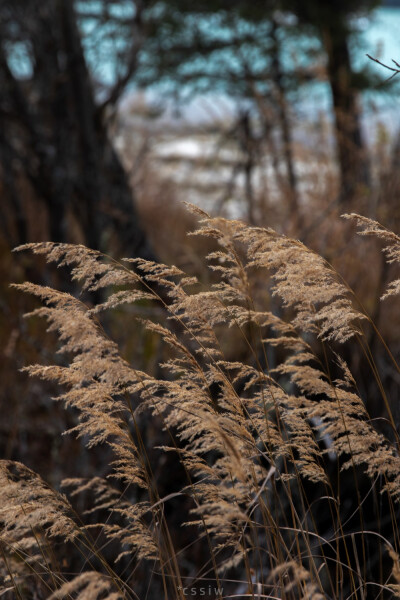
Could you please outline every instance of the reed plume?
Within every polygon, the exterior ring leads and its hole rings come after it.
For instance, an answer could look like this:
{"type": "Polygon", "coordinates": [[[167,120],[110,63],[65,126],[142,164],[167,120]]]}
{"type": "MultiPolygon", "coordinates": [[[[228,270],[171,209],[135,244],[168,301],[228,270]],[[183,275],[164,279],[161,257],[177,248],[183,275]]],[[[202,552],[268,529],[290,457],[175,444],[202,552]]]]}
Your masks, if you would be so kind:
{"type": "MultiPolygon", "coordinates": [[[[66,495],[54,490],[26,467],[6,461],[1,462],[1,532],[3,591],[12,590],[19,597],[29,597],[33,579],[43,598],[138,598],[137,589],[160,590],[167,598],[184,598],[187,578],[198,595],[205,576],[217,583],[216,597],[242,594],[254,597],[307,598],[365,597],[368,586],[378,586],[382,598],[397,590],[398,502],[400,495],[400,465],[396,430],[393,440],[379,431],[370,417],[347,362],[340,356],[340,348],[355,339],[366,349],[365,327],[371,320],[347,284],[328,262],[301,243],[272,231],[214,217],[192,207],[201,224],[195,234],[211,239],[216,248],[207,256],[214,282],[204,290],[198,280],[177,268],[139,259],[118,261],[82,246],[50,243],[28,244],[17,249],[45,256],[47,261],[71,268],[71,277],[85,293],[102,291],[103,301],[92,307],[77,296],[27,282],[15,287],[38,298],[44,304],[30,314],[47,319],[49,330],[57,332],[65,364],[27,366],[29,374],[62,386],[58,400],[78,413],[78,422],[69,432],[84,439],[86,447],[107,446],[112,455],[107,479],[95,474],[92,480],[70,479],[62,482],[66,495]],[[117,343],[110,339],[101,323],[103,313],[134,302],[140,307],[154,304],[162,309],[157,320],[141,319],[142,324],[169,348],[160,378],[138,369],[121,356],[117,343]],[[169,501],[180,499],[183,505],[181,525],[197,532],[194,542],[202,548],[202,561],[198,565],[186,547],[179,547],[168,510],[169,501]],[[178,490],[162,495],[153,456],[175,454],[185,479],[178,490]],[[384,496],[391,526],[387,534],[366,529],[363,505],[369,496],[376,498],[384,496]],[[72,576],[56,566],[58,538],[81,549],[82,570],[72,576]],[[147,447],[142,427],[151,420],[164,431],[162,444],[156,449],[147,447]],[[343,504],[339,480],[347,473],[358,501],[352,514],[343,504]],[[89,525],[73,506],[74,499],[90,493],[93,503],[85,513],[104,518],[89,525]],[[230,339],[240,339],[247,351],[247,361],[237,360],[227,348],[230,339]],[[152,565],[145,588],[135,576],[144,560],[152,565]],[[371,543],[380,537],[379,568],[375,568],[371,543]],[[360,488],[362,476],[370,479],[366,496],[360,488]],[[104,548],[115,548],[112,560],[104,548]],[[101,545],[92,530],[101,532],[101,545]],[[394,560],[394,583],[389,583],[394,560]]],[[[364,234],[383,238],[388,261],[400,260],[400,238],[370,220],[353,215],[364,234]]],[[[400,292],[398,279],[390,285],[384,297],[400,292]]],[[[386,417],[396,427],[392,414],[386,417]]]]}

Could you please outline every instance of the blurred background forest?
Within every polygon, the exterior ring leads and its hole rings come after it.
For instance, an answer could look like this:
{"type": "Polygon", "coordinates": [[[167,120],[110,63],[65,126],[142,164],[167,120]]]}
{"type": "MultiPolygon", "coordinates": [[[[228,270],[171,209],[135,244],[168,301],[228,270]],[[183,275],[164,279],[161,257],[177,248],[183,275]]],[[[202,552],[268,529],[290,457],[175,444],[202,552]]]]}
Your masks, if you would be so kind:
{"type": "MultiPolygon", "coordinates": [[[[28,279],[74,291],[63,272],[46,267],[36,257],[11,254],[11,249],[21,244],[45,240],[83,244],[115,256],[150,258],[177,265],[209,282],[203,259],[206,244],[185,235],[195,225],[182,202],[195,203],[213,214],[243,219],[256,226],[267,226],[297,238],[324,255],[358,292],[396,357],[399,353],[400,321],[390,300],[383,309],[378,301],[389,275],[377,244],[356,241],[351,224],[340,221],[339,214],[356,211],[400,232],[400,172],[399,93],[396,74],[366,57],[366,53],[395,69],[399,56],[400,3],[381,4],[375,0],[302,1],[182,0],[1,0],[0,5],[0,283],[1,389],[0,450],[2,457],[23,461],[56,486],[62,477],[106,472],[108,460],[99,449],[89,453],[78,439],[57,435],[73,424],[75,417],[51,401],[55,389],[30,379],[17,370],[30,363],[51,361],[55,344],[38,321],[21,317],[34,303],[9,288],[10,283],[28,279]]],[[[157,339],[129,317],[131,308],[123,312],[123,328],[115,315],[105,325],[120,345],[123,355],[138,367],[155,373],[166,351],[157,339]]],[[[374,400],[374,380],[350,344],[344,353],[356,375],[372,416],[382,417],[382,406],[374,400]]],[[[383,355],[376,358],[393,401],[399,398],[399,378],[383,355]]],[[[227,341],[231,360],[245,360],[247,349],[236,339],[227,341]]],[[[146,435],[150,446],[159,442],[160,431],[147,423],[146,435]]],[[[171,472],[161,464],[159,475],[170,485],[171,472]]],[[[370,347],[375,348],[374,332],[370,332],[370,347]]]]}

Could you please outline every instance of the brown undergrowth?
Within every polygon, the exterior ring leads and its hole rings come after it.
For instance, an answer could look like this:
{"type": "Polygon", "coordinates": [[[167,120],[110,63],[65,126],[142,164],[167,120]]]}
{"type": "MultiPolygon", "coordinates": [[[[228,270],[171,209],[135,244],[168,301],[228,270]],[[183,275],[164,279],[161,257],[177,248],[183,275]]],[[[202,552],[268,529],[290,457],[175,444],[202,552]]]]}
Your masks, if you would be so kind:
{"type": "MultiPolygon", "coordinates": [[[[78,598],[85,599],[218,597],[303,599],[342,598],[390,598],[399,594],[399,532],[400,466],[398,425],[365,332],[372,329],[398,374],[397,362],[355,293],[327,261],[300,242],[267,229],[209,216],[198,208],[192,208],[202,224],[195,234],[212,239],[217,248],[207,256],[214,282],[204,290],[197,279],[178,268],[137,259],[118,261],[79,245],[39,243],[21,247],[71,270],[73,280],[81,283],[82,297],[26,282],[16,287],[43,302],[31,315],[45,318],[60,340],[64,362],[26,367],[29,374],[63,387],[57,400],[73,411],[76,420],[70,431],[90,448],[101,445],[110,456],[107,474],[93,473],[92,479],[68,478],[57,491],[27,466],[8,460],[1,461],[0,505],[2,594],[18,598],[78,598]],[[104,312],[133,304],[139,309],[128,318],[139,318],[152,303],[160,307],[153,320],[140,317],[143,326],[170,349],[163,354],[157,378],[124,360],[101,319],[104,312]],[[367,360],[384,408],[384,428],[369,416],[367,399],[363,397],[341,349],[352,343],[367,360]],[[236,360],[228,341],[237,339],[249,349],[247,361],[236,360]],[[153,448],[148,431],[152,426],[163,430],[163,443],[153,448]],[[85,294],[94,294],[98,301],[94,306],[84,302],[85,294]]],[[[381,238],[388,262],[400,262],[400,238],[370,219],[350,215],[362,234],[381,238]]],[[[382,298],[399,295],[399,281],[392,282],[382,298]]]]}

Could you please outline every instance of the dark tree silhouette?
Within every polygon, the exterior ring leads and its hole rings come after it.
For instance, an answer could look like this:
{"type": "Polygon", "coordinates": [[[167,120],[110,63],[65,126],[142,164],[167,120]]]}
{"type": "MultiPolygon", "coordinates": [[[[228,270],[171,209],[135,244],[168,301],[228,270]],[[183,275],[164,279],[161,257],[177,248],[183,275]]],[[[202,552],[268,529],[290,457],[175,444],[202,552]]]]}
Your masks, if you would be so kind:
{"type": "MultiPolygon", "coordinates": [[[[106,117],[109,106],[115,104],[134,71],[138,47],[134,45],[127,50],[125,74],[108,92],[106,99],[96,103],[94,83],[85,58],[78,19],[73,3],[69,0],[5,0],[0,7],[1,38],[0,55],[0,146],[2,201],[1,207],[3,228],[12,245],[29,241],[30,235],[26,206],[26,190],[45,210],[48,222],[48,237],[54,241],[71,241],[71,221],[80,229],[83,240],[89,247],[105,249],[110,235],[118,239],[120,251],[126,255],[147,257],[151,256],[151,251],[140,223],[126,175],[108,135],[106,117]]],[[[128,25],[134,30],[140,22],[139,4],[135,3],[135,11],[128,25]]]]}

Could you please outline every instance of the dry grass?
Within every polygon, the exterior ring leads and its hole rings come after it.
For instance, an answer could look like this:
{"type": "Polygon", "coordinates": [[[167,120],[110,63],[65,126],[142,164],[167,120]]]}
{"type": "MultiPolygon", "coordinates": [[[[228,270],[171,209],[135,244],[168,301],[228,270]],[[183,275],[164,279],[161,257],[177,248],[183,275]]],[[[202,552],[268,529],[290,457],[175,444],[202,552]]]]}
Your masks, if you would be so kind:
{"type": "MultiPolygon", "coordinates": [[[[198,208],[193,210],[202,223],[196,234],[210,239],[218,248],[207,256],[215,283],[203,289],[195,277],[188,277],[179,268],[138,260],[117,261],[82,246],[47,243],[29,244],[21,248],[46,257],[47,261],[70,267],[84,294],[101,293],[103,301],[93,307],[64,292],[28,282],[16,287],[41,299],[43,306],[32,313],[48,320],[50,330],[58,333],[65,364],[28,366],[28,373],[63,387],[58,400],[77,414],[71,433],[83,439],[88,449],[99,444],[109,453],[109,470],[84,480],[76,478],[63,481],[64,494],[51,488],[42,478],[20,463],[1,461],[0,497],[2,593],[17,598],[79,598],[83,600],[126,598],[236,597],[297,599],[348,598],[390,598],[399,595],[399,531],[400,467],[398,425],[365,332],[373,329],[398,374],[397,362],[352,289],[326,260],[299,242],[267,229],[250,227],[238,221],[212,218],[198,208]],[[133,303],[144,310],[153,303],[161,308],[157,320],[142,320],[146,328],[170,349],[161,363],[162,376],[156,377],[136,368],[122,357],[100,322],[104,311],[133,303]],[[387,436],[367,412],[367,403],[341,351],[353,343],[366,358],[380,394],[387,436]],[[236,361],[227,341],[237,339],[248,348],[247,361],[236,361]],[[151,427],[163,429],[163,443],[152,447],[151,427]],[[160,484],[167,468],[171,485],[160,484]]],[[[389,262],[400,261],[400,238],[373,221],[351,215],[363,234],[382,238],[389,262]]],[[[399,295],[399,281],[392,282],[382,297],[399,295]]]]}

